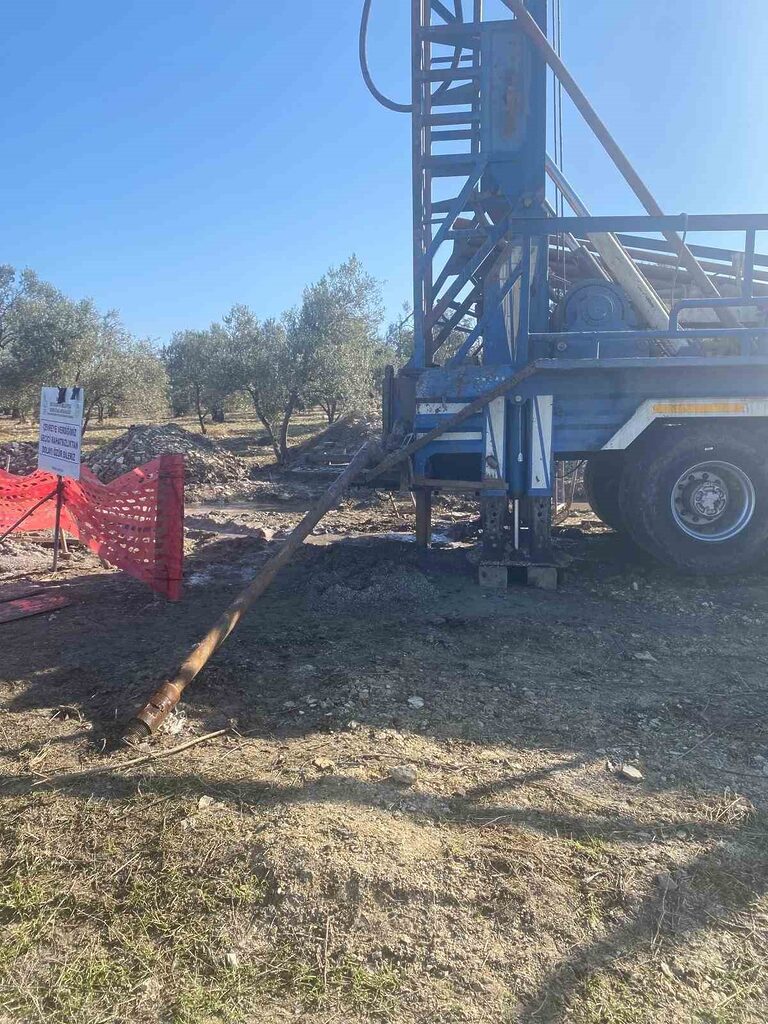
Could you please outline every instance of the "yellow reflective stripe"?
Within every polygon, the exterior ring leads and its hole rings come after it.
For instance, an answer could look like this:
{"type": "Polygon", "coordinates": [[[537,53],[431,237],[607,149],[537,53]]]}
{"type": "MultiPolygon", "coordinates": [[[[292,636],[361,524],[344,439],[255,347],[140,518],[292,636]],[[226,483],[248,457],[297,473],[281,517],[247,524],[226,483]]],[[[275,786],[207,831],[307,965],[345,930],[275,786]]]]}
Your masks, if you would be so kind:
{"type": "Polygon", "coordinates": [[[745,403],[727,402],[695,403],[679,403],[658,403],[653,405],[653,414],[664,415],[731,414],[743,414],[747,412],[747,407],[745,403]]]}

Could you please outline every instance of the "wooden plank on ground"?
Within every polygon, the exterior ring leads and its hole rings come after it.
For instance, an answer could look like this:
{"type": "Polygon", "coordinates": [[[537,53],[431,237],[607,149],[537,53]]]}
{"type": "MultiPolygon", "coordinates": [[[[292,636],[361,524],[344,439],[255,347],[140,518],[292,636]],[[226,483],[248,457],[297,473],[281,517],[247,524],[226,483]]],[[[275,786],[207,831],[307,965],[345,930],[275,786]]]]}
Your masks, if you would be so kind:
{"type": "MultiPolygon", "coordinates": [[[[45,532],[30,532],[22,535],[24,540],[46,548],[52,548],[54,545],[54,538],[52,530],[45,532]]],[[[66,544],[67,549],[81,548],[82,546],[79,541],[66,537],[66,544]]],[[[59,557],[66,557],[66,553],[63,549],[59,557]]]]}
{"type": "Polygon", "coordinates": [[[60,593],[44,593],[36,596],[9,601],[0,604],[0,624],[55,611],[74,603],[72,598],[60,593]]]}
{"type": "Polygon", "coordinates": [[[17,599],[29,597],[35,594],[41,593],[44,589],[39,584],[29,583],[11,583],[7,584],[0,584],[0,603],[17,599]]]}

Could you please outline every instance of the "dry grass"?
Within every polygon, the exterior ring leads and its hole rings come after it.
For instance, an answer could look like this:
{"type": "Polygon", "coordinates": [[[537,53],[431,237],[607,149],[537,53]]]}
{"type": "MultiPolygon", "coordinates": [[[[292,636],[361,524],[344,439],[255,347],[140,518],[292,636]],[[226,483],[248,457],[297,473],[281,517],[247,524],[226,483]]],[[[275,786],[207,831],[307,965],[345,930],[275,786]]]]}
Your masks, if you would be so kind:
{"type": "MultiPolygon", "coordinates": [[[[768,600],[763,580],[683,581],[589,552],[592,539],[572,548],[580,566],[558,595],[519,589],[489,598],[436,553],[430,572],[410,545],[346,545],[305,550],[199,679],[160,749],[221,729],[210,742],[156,762],[126,767],[131,752],[103,752],[112,727],[139,704],[230,598],[232,584],[212,582],[172,608],[149,603],[140,588],[115,577],[82,581],[82,601],[63,616],[6,625],[0,667],[0,1021],[5,1024],[283,1024],[761,1024],[768,1018],[768,774],[764,770],[764,645],[768,600]],[[99,765],[106,771],[36,787],[42,773],[59,775],[99,765]],[[620,779],[612,765],[637,762],[645,777],[636,787],[620,779]],[[390,773],[401,764],[416,770],[414,785],[397,784],[390,773]],[[651,667],[630,655],[653,650],[651,667]]],[[[367,498],[333,514],[334,529],[370,521],[375,529],[384,513],[367,498]]],[[[225,424],[228,439],[252,446],[253,423],[225,424]]],[[[211,559],[241,557],[213,537],[211,559]]]]}
{"type": "MultiPolygon", "coordinates": [[[[269,446],[253,445],[253,439],[265,433],[263,428],[254,415],[240,413],[229,416],[224,424],[206,423],[207,435],[217,440],[229,441],[235,443],[241,438],[244,442],[250,455],[271,461],[272,453],[269,446]]],[[[89,426],[84,439],[84,450],[88,452],[117,438],[133,423],[156,422],[142,419],[114,418],[101,423],[95,422],[89,426]]],[[[289,439],[292,444],[298,444],[325,428],[326,424],[323,412],[315,409],[294,416],[289,429],[289,439]]],[[[37,441],[38,432],[35,422],[18,423],[7,417],[0,417],[0,443],[7,441],[37,441]]],[[[199,433],[199,425],[195,416],[186,416],[159,422],[172,422],[194,433],[199,433]]]]}
{"type": "Polygon", "coordinates": [[[67,807],[64,800],[42,814],[35,828],[19,833],[17,819],[3,823],[4,864],[0,881],[0,982],[3,1006],[10,1019],[69,1024],[80,1022],[169,1019],[180,1024],[253,1020],[253,1006],[266,1001],[307,1009],[339,1003],[355,1011],[382,1009],[390,1002],[398,973],[387,965],[375,970],[335,950],[317,931],[288,944],[269,923],[281,898],[275,884],[254,861],[249,832],[236,825],[226,808],[214,808],[210,814],[181,802],[164,800],[160,818],[139,797],[122,807],[119,815],[102,800],[67,807]],[[75,829],[79,837],[76,849],[72,845],[75,829]]]}
{"type": "MultiPolygon", "coordinates": [[[[499,776],[483,749],[471,744],[459,752],[413,732],[396,745],[396,759],[421,766],[418,786],[405,790],[390,783],[382,742],[355,731],[288,741],[221,737],[176,759],[122,772],[113,754],[111,773],[8,799],[0,831],[0,1002],[9,1021],[97,1024],[108,1021],[245,1024],[289,1020],[363,1022],[576,1022],[580,1024],[676,1024],[681,1021],[733,1024],[759,1021],[766,1004],[765,971],[768,907],[763,818],[725,822],[712,821],[690,801],[635,800],[635,829],[624,836],[609,825],[616,812],[616,791],[596,794],[588,782],[599,766],[586,766],[562,788],[521,783],[515,794],[515,822],[466,811],[467,780],[488,784],[499,776]],[[646,820],[657,819],[665,813],[672,838],[659,846],[641,838],[646,820]],[[694,843],[673,837],[680,827],[714,829],[694,843]],[[585,814],[586,827],[565,824],[575,814],[585,814]]],[[[523,773],[546,777],[557,764],[545,755],[523,773]]]]}

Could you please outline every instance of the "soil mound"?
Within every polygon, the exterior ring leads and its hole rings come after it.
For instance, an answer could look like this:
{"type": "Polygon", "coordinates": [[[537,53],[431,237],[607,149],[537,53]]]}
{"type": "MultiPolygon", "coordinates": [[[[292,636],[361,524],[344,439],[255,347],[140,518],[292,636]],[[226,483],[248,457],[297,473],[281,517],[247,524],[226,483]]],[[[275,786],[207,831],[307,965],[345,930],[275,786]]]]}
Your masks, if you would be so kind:
{"type": "Polygon", "coordinates": [[[109,482],[119,476],[164,454],[183,454],[185,458],[185,479],[187,487],[208,484],[228,483],[245,479],[249,475],[247,466],[210,438],[192,433],[174,424],[160,425],[134,425],[124,434],[93,452],[87,460],[92,471],[104,482],[109,482]]]}

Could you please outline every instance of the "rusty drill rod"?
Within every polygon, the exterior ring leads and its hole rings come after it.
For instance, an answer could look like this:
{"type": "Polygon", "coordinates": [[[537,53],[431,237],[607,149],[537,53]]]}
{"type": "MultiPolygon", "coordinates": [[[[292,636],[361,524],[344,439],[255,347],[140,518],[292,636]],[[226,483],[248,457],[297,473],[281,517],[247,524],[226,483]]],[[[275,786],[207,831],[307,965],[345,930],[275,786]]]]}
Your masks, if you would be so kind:
{"type": "MultiPolygon", "coordinates": [[[[585,95],[534,19],[526,9],[525,0],[501,0],[514,13],[521,26],[565,88],[571,99],[647,212],[652,216],[664,216],[663,211],[650,191],[585,95]]],[[[664,231],[663,235],[677,253],[681,263],[691,274],[705,297],[720,298],[718,289],[700,265],[697,259],[677,233],[664,231]]],[[[717,315],[726,326],[738,326],[738,319],[731,309],[717,309],[717,315]]]]}
{"type": "Polygon", "coordinates": [[[269,559],[253,580],[224,611],[214,625],[187,657],[172,680],[163,684],[152,696],[149,701],[126,725],[122,736],[125,742],[136,743],[153,734],[177,704],[183,692],[234,630],[246,612],[268,588],[281,568],[285,566],[322,517],[338,503],[354,480],[363,472],[375,449],[375,445],[369,442],[358,451],[350,463],[327,490],[317,504],[309,511],[286,539],[274,556],[269,559]]]}

